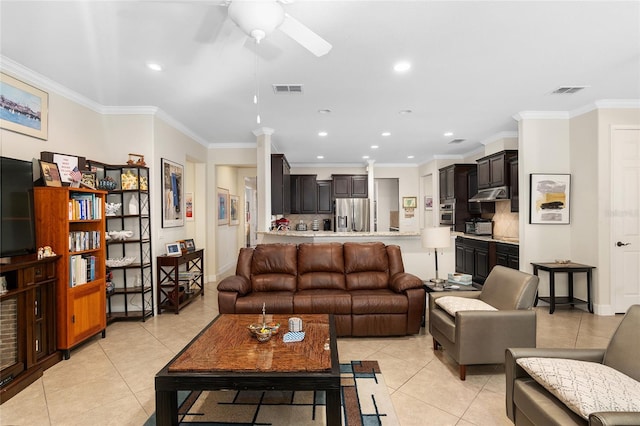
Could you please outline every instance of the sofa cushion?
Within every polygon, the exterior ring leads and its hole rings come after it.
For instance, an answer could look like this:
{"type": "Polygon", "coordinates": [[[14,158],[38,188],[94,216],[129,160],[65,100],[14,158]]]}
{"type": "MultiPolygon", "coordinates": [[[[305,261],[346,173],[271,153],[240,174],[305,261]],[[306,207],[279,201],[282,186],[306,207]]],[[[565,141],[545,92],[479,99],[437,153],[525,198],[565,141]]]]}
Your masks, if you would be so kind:
{"type": "Polygon", "coordinates": [[[252,314],[261,315],[264,302],[266,312],[270,314],[276,313],[285,314],[293,314],[293,292],[284,292],[270,291],[268,292],[252,292],[245,296],[237,298],[235,308],[235,314],[252,314]]]}
{"type": "Polygon", "coordinates": [[[626,375],[608,366],[598,363],[566,359],[529,357],[516,360],[517,364],[523,368],[528,374],[573,411],[585,419],[592,413],[606,411],[640,411],[640,383],[626,375]]]}
{"type": "Polygon", "coordinates": [[[323,290],[317,289],[315,290],[301,290],[295,293],[294,298],[294,313],[298,314],[309,313],[344,314],[351,314],[351,297],[350,293],[344,290],[323,290]]]}
{"type": "Polygon", "coordinates": [[[319,289],[333,289],[346,290],[344,271],[344,265],[343,248],[341,243],[303,243],[298,246],[298,290],[319,289]]]}
{"type": "Polygon", "coordinates": [[[351,292],[352,314],[405,314],[408,310],[408,301],[406,296],[402,294],[398,294],[389,289],[380,289],[376,290],[356,290],[351,292]]]}
{"type": "Polygon", "coordinates": [[[490,305],[478,299],[453,296],[447,296],[436,299],[435,303],[452,316],[455,316],[456,312],[473,310],[478,311],[497,311],[497,309],[490,305]]]}
{"type": "Polygon", "coordinates": [[[251,267],[251,277],[252,291],[256,292],[271,291],[288,291],[292,292],[296,290],[297,280],[297,246],[294,244],[260,244],[254,249],[251,267]]]}
{"type": "Polygon", "coordinates": [[[387,288],[389,279],[389,265],[386,248],[384,244],[380,242],[354,243],[347,242],[343,244],[346,279],[346,285],[348,290],[377,289],[387,288]]]}

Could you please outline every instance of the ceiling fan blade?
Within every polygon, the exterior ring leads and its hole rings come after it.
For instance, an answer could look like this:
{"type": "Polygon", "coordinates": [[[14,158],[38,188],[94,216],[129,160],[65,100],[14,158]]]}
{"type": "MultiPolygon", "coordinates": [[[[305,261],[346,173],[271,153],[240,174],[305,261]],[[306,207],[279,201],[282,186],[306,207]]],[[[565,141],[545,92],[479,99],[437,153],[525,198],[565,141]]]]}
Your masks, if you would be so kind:
{"type": "Polygon", "coordinates": [[[285,12],[284,20],[278,28],[287,35],[307,49],[317,56],[319,57],[328,53],[331,49],[332,45],[291,16],[285,12]]]}

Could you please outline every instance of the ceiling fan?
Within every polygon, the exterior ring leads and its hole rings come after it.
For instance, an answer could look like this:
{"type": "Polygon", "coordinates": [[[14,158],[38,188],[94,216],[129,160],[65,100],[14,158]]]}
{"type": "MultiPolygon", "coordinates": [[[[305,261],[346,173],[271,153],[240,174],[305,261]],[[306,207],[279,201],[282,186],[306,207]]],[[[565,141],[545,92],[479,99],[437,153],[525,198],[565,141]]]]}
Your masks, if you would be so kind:
{"type": "Polygon", "coordinates": [[[315,55],[319,57],[325,55],[331,50],[333,46],[303,24],[285,12],[282,4],[291,2],[287,0],[233,0],[228,3],[228,18],[258,43],[276,29],[281,31],[315,55]]]}

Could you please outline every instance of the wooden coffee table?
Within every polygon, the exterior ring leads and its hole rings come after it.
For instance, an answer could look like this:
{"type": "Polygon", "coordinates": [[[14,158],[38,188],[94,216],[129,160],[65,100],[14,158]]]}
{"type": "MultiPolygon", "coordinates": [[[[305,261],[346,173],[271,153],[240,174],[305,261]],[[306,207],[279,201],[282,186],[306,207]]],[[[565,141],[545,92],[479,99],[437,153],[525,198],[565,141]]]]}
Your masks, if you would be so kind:
{"type": "Polygon", "coordinates": [[[327,425],[341,425],[340,375],[334,319],[332,315],[295,315],[302,319],[305,338],[302,342],[283,343],[282,335],[287,332],[288,318],[293,315],[267,315],[267,320],[281,323],[280,331],[267,342],[260,343],[248,333],[247,325],[262,322],[261,315],[242,315],[224,314],[217,317],[155,376],[156,401],[156,425],[178,425],[177,390],[219,390],[224,389],[247,390],[324,390],[326,394],[326,415],[327,425]],[[324,348],[328,341],[329,349],[324,348]]]}

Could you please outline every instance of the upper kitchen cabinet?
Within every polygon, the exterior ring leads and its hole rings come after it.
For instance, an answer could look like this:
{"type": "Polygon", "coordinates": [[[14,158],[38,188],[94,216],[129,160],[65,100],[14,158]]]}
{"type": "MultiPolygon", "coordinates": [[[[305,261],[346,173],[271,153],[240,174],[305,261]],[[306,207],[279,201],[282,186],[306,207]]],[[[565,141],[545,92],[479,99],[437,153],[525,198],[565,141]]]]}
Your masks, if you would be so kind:
{"type": "Polygon", "coordinates": [[[368,175],[332,175],[333,185],[333,198],[368,198],[368,175]]]}
{"type": "Polygon", "coordinates": [[[518,159],[519,158],[515,157],[510,160],[509,164],[510,186],[510,194],[511,212],[519,212],[519,193],[518,170],[518,159]]]}
{"type": "Polygon", "coordinates": [[[317,213],[322,214],[331,214],[333,209],[332,202],[332,180],[316,180],[317,192],[317,213]]]}
{"type": "MultiPolygon", "coordinates": [[[[485,213],[495,213],[495,202],[468,202],[468,210],[470,214],[479,215],[485,213]]],[[[473,170],[468,173],[468,199],[470,199],[478,193],[477,170],[473,170]]]]}
{"type": "Polygon", "coordinates": [[[446,200],[453,204],[453,221],[452,230],[459,232],[464,232],[464,221],[470,217],[469,206],[469,174],[475,172],[477,168],[476,164],[453,164],[439,170],[439,184],[440,192],[439,196],[441,204],[446,200]]]}
{"type": "Polygon", "coordinates": [[[271,154],[271,214],[276,215],[280,215],[289,214],[291,209],[291,199],[290,170],[290,166],[284,154],[271,154]]]}
{"type": "Polygon", "coordinates": [[[478,180],[478,189],[484,189],[510,185],[510,161],[513,157],[517,158],[518,152],[517,150],[507,150],[490,155],[477,160],[478,180]]]}
{"type": "Polygon", "coordinates": [[[295,214],[315,214],[317,211],[317,192],[316,175],[290,175],[290,194],[291,206],[290,213],[295,214]]]}

